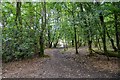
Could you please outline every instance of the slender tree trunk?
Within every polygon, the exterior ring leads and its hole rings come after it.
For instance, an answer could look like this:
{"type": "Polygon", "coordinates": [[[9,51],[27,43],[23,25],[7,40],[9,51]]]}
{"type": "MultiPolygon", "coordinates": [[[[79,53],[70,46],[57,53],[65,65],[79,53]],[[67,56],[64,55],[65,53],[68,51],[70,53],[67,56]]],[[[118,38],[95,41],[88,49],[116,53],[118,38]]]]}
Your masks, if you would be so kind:
{"type": "MultiPolygon", "coordinates": [[[[102,29],[102,38],[103,46],[104,54],[108,55],[107,56],[108,61],[109,59],[109,58],[106,45],[106,26],[104,20],[103,13],[101,11],[99,14],[99,18],[101,23],[102,29]]],[[[98,7],[100,5],[98,1],[97,4],[98,7]]]]}
{"type": "Polygon", "coordinates": [[[43,21],[43,16],[42,19],[42,26],[41,24],[42,29],[40,33],[40,56],[43,56],[44,54],[44,33],[43,26],[44,28],[43,21]]]}
{"type": "MultiPolygon", "coordinates": [[[[87,30],[88,36],[88,43],[89,51],[90,55],[93,55],[92,50],[92,45],[91,32],[91,28],[90,26],[88,32],[87,30]]],[[[87,27],[87,22],[86,25],[87,27]]]]}
{"type": "Polygon", "coordinates": [[[102,28],[103,34],[102,32],[103,36],[102,35],[103,46],[104,54],[108,55],[107,56],[108,61],[109,59],[109,55],[107,51],[106,42],[106,27],[104,22],[104,18],[102,13],[100,13],[99,16],[101,22],[102,28]]]}
{"type": "Polygon", "coordinates": [[[107,30],[107,35],[110,40],[110,41],[112,45],[112,49],[113,47],[114,51],[117,51],[117,49],[114,44],[114,41],[110,36],[107,30]]]}
{"type": "MultiPolygon", "coordinates": [[[[78,49],[77,44],[77,34],[75,24],[75,23],[73,19],[74,24],[74,36],[75,46],[76,54],[78,54],[78,50],[77,47],[78,49]]],[[[73,18],[74,20],[74,12],[73,14],[73,18]]]]}
{"type": "Polygon", "coordinates": [[[18,31],[17,34],[15,34],[17,41],[18,39],[19,44],[23,43],[22,42],[22,24],[21,11],[21,7],[22,3],[21,2],[17,2],[16,5],[16,16],[15,20],[16,26],[18,31]]]}
{"type": "Polygon", "coordinates": [[[99,15],[99,17],[101,22],[103,33],[102,39],[103,43],[103,48],[105,55],[107,53],[106,40],[106,27],[104,22],[104,18],[101,12],[99,15]]]}
{"type": "Polygon", "coordinates": [[[78,50],[77,47],[78,49],[77,44],[77,39],[76,28],[74,24],[74,32],[75,40],[75,44],[76,54],[78,54],[78,50]]]}
{"type": "Polygon", "coordinates": [[[22,27],[22,23],[21,12],[21,2],[17,2],[16,7],[16,20],[15,18],[16,25],[19,29],[21,25],[22,27]]]}
{"type": "Polygon", "coordinates": [[[92,41],[90,40],[88,40],[88,44],[90,56],[92,53],[92,41]]]}
{"type": "Polygon", "coordinates": [[[99,50],[101,50],[101,46],[99,38],[97,41],[98,42],[99,50]]]}
{"type": "Polygon", "coordinates": [[[95,47],[99,48],[98,47],[98,42],[97,44],[98,36],[96,34],[95,39],[96,37],[95,42],[95,47]]]}
{"type": "Polygon", "coordinates": [[[78,38],[77,43],[79,49],[80,41],[79,36],[78,34],[78,38]]]}
{"type": "Polygon", "coordinates": [[[50,42],[50,48],[52,48],[52,42],[50,42]]]}
{"type": "MultiPolygon", "coordinates": [[[[92,53],[92,34],[91,34],[92,33],[91,26],[89,26],[89,29],[88,32],[90,32],[88,33],[89,35],[88,35],[88,46],[89,46],[89,53],[90,53],[90,55],[93,55],[93,53],[92,53]]],[[[89,22],[89,25],[90,25],[90,22],[89,22]]],[[[89,20],[88,20],[89,21],[89,20]]]]}
{"type": "Polygon", "coordinates": [[[48,26],[48,47],[51,48],[51,35],[50,30],[50,26],[48,26]]]}
{"type": "MultiPolygon", "coordinates": [[[[116,40],[116,44],[118,51],[118,55],[119,53],[118,57],[120,58],[120,28],[118,26],[119,22],[118,21],[118,14],[119,16],[118,12],[113,11],[115,12],[113,12],[114,16],[114,24],[115,28],[116,40]]],[[[117,4],[118,3],[113,3],[114,6],[118,8],[119,7],[119,3],[117,4]]]]}
{"type": "MultiPolygon", "coordinates": [[[[21,45],[23,41],[22,40],[22,24],[21,11],[21,7],[22,3],[21,2],[17,2],[16,5],[16,15],[15,22],[17,29],[17,33],[15,35],[15,39],[16,37],[15,43],[18,42],[15,46],[18,46],[20,43],[21,45]]],[[[17,47],[14,49],[14,53],[16,51],[22,52],[23,51],[17,48],[19,47],[17,47]]]]}
{"type": "Polygon", "coordinates": [[[115,24],[115,28],[116,40],[116,45],[118,49],[119,56],[120,58],[120,40],[119,35],[120,31],[119,33],[118,22],[118,20],[117,13],[114,12],[114,16],[115,24]]]}
{"type": "Polygon", "coordinates": [[[72,40],[72,47],[74,47],[74,40],[72,40]]]}
{"type": "Polygon", "coordinates": [[[54,45],[54,48],[56,48],[58,43],[58,39],[54,45]]]}
{"type": "Polygon", "coordinates": [[[21,11],[21,5],[22,3],[21,2],[17,2],[16,7],[16,16],[15,20],[16,26],[17,28],[20,33],[19,34],[18,32],[19,36],[17,34],[18,39],[21,39],[19,40],[20,42],[19,44],[23,43],[20,41],[22,41],[22,24],[21,11]]]}
{"type": "Polygon", "coordinates": [[[75,19],[74,14],[74,8],[73,7],[74,5],[72,3],[72,10],[73,20],[74,28],[73,26],[74,30],[74,34],[75,46],[76,54],[78,54],[78,50],[77,47],[78,49],[77,44],[77,33],[75,24],[74,17],[75,19]]]}
{"type": "Polygon", "coordinates": [[[44,34],[46,26],[46,2],[42,2],[42,7],[43,5],[42,10],[42,22],[40,36],[40,56],[43,56],[44,54],[44,34]]]}
{"type": "Polygon", "coordinates": [[[60,33],[56,40],[56,43],[54,44],[54,48],[56,48],[58,44],[59,39],[61,36],[61,35],[60,33]]]}

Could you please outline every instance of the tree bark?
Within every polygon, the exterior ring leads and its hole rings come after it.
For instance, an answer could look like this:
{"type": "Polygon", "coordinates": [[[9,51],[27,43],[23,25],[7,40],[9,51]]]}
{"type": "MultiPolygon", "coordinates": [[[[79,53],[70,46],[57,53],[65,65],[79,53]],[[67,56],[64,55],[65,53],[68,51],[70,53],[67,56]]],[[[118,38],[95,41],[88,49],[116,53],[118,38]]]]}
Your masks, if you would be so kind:
{"type": "Polygon", "coordinates": [[[114,27],[115,25],[115,29],[116,39],[116,45],[118,49],[119,56],[120,58],[120,40],[119,35],[120,31],[119,33],[118,22],[118,20],[117,13],[114,12],[114,17],[115,23],[114,27]]]}
{"type": "Polygon", "coordinates": [[[41,29],[40,36],[40,56],[43,56],[44,54],[44,34],[46,26],[46,2],[44,2],[46,1],[42,2],[42,7],[43,5],[42,10],[42,19],[41,17],[42,21],[41,29]]]}
{"type": "Polygon", "coordinates": [[[101,50],[101,46],[99,38],[97,40],[99,48],[97,48],[101,50]]]}
{"type": "Polygon", "coordinates": [[[48,26],[48,47],[51,48],[51,35],[50,30],[50,26],[48,26]]]}
{"type": "Polygon", "coordinates": [[[106,39],[106,27],[104,22],[104,18],[102,12],[99,14],[100,21],[101,21],[102,28],[103,34],[102,32],[103,37],[102,35],[103,47],[104,53],[107,54],[106,39]]]}
{"type": "Polygon", "coordinates": [[[78,49],[77,44],[77,39],[76,28],[74,24],[74,32],[75,40],[75,44],[76,54],[78,54],[78,50],[77,47],[78,49]]]}
{"type": "Polygon", "coordinates": [[[104,22],[104,18],[102,12],[100,12],[99,17],[101,22],[102,30],[103,33],[102,34],[103,47],[104,53],[105,54],[107,55],[107,59],[109,60],[109,53],[107,52],[106,41],[106,27],[104,22]]]}
{"type": "Polygon", "coordinates": [[[16,17],[15,22],[17,27],[19,28],[21,28],[17,26],[22,26],[22,22],[21,13],[21,2],[17,2],[16,7],[16,17]]]}
{"type": "MultiPolygon", "coordinates": [[[[75,23],[73,19],[73,21],[74,23],[73,22],[74,26],[74,36],[75,46],[76,54],[78,54],[78,50],[77,47],[78,49],[77,44],[77,35],[76,30],[75,23]]],[[[74,20],[74,13],[73,14],[73,18],[74,20]]]]}
{"type": "Polygon", "coordinates": [[[58,43],[58,39],[54,45],[54,48],[56,48],[58,43]]]}
{"type": "Polygon", "coordinates": [[[43,16],[42,18],[42,23],[41,27],[42,29],[40,33],[40,56],[43,56],[44,54],[44,35],[43,37],[44,33],[43,26],[44,28],[43,23],[43,16]]]}
{"type": "Polygon", "coordinates": [[[114,41],[110,36],[107,30],[107,35],[110,40],[110,41],[112,45],[112,49],[113,47],[114,51],[117,51],[117,49],[114,44],[114,41]]]}
{"type": "Polygon", "coordinates": [[[74,40],[72,40],[72,47],[74,47],[74,40]]]}
{"type": "Polygon", "coordinates": [[[73,24],[74,28],[73,26],[74,30],[74,34],[75,46],[76,54],[78,54],[78,50],[77,47],[78,49],[77,44],[77,31],[76,30],[74,18],[75,18],[74,15],[74,8],[73,7],[74,5],[72,3],[72,12],[73,18],[73,22],[74,26],[73,24]]]}

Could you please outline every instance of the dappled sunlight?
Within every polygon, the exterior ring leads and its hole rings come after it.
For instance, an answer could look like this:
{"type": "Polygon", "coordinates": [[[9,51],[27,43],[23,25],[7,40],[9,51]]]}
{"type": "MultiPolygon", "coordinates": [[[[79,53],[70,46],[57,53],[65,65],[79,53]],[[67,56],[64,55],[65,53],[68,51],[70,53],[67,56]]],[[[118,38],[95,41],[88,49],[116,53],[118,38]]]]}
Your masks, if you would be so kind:
{"type": "Polygon", "coordinates": [[[100,0],[94,0],[91,2],[77,2],[74,0],[67,2],[49,2],[45,0],[36,2],[38,0],[29,0],[34,2],[23,2],[23,0],[19,0],[19,2],[13,2],[10,0],[3,0],[8,2],[1,2],[0,9],[2,13],[0,17],[1,17],[0,28],[0,39],[1,37],[0,44],[0,52],[2,53],[0,56],[2,59],[1,64],[2,62],[2,77],[5,78],[89,78],[116,78],[120,77],[119,73],[120,71],[119,67],[120,59],[119,61],[120,55],[120,15],[119,17],[120,11],[120,2],[104,2],[107,0],[98,1],[100,0]]]}

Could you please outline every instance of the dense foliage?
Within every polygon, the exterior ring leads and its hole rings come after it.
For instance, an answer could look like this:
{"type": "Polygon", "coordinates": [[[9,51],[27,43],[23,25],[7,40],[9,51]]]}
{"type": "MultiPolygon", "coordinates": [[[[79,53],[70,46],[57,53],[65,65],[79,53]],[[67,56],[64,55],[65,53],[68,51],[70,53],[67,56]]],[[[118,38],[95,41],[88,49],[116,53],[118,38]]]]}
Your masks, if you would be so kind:
{"type": "Polygon", "coordinates": [[[76,3],[68,2],[63,3],[55,2],[51,3],[45,2],[36,2],[38,3],[32,2],[24,2],[26,3],[20,2],[16,2],[18,3],[12,2],[4,2],[6,3],[2,3],[2,38],[3,36],[2,41],[3,61],[8,61],[21,59],[31,57],[36,54],[44,55],[44,49],[47,48],[57,47],[60,40],[62,40],[63,43],[64,41],[64,47],[75,47],[76,51],[76,53],[78,53],[77,48],[81,46],[85,46],[88,45],[89,47],[90,54],[94,53],[92,47],[96,47],[102,51],[107,55],[108,55],[108,51],[111,49],[119,53],[120,55],[120,6],[120,2],[114,3],[106,3],[102,4],[98,3],[86,3],[74,2],[76,3]]]}

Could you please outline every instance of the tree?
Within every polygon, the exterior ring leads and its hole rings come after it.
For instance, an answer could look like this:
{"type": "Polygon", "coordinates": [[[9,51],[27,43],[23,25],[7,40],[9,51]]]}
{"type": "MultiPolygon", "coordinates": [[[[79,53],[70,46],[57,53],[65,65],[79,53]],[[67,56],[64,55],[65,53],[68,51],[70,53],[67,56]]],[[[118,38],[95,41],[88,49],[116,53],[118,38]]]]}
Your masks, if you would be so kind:
{"type": "Polygon", "coordinates": [[[40,36],[40,55],[43,56],[44,54],[44,34],[46,26],[46,2],[45,1],[41,3],[42,5],[42,11],[41,22],[42,22],[40,36]]]}
{"type": "Polygon", "coordinates": [[[74,14],[75,10],[74,12],[75,7],[73,5],[75,4],[72,4],[72,12],[73,18],[73,22],[74,34],[75,46],[76,54],[78,54],[78,50],[77,47],[78,49],[77,44],[77,33],[76,29],[75,20],[74,21],[75,17],[74,14]]]}
{"type": "Polygon", "coordinates": [[[15,18],[16,26],[18,26],[18,28],[22,26],[22,18],[21,18],[21,2],[17,2],[17,4],[16,4],[16,19],[15,18]],[[19,26],[18,26],[19,25],[19,26]]]}
{"type": "MultiPolygon", "coordinates": [[[[115,9],[113,13],[114,15],[114,24],[115,28],[116,40],[116,45],[118,49],[119,56],[120,58],[120,37],[119,32],[120,34],[120,29],[118,27],[118,11],[117,13],[115,9]]],[[[115,6],[119,6],[114,3],[113,4],[115,6]]]]}

